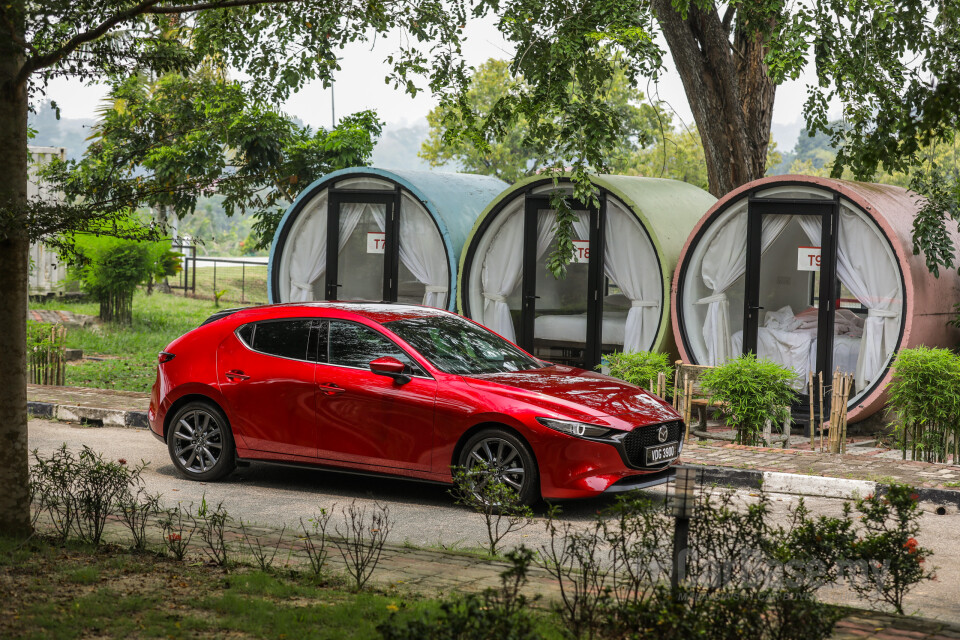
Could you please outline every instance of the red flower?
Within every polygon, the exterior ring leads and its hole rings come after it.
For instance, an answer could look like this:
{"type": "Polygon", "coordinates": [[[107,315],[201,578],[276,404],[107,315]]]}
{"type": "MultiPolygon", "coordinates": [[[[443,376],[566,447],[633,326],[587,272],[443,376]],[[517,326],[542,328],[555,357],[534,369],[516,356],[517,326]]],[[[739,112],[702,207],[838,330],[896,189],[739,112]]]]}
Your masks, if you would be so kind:
{"type": "Polygon", "coordinates": [[[903,546],[910,554],[916,553],[917,548],[918,544],[917,540],[912,537],[905,542],[903,546]]]}
{"type": "Polygon", "coordinates": [[[127,460],[123,458],[119,458],[118,463],[121,465],[125,465],[127,464],[127,460]]]}
{"type": "Polygon", "coordinates": [[[919,500],[919,495],[916,493],[912,493],[910,496],[911,500],[915,501],[915,502],[919,500]]]}
{"type": "Polygon", "coordinates": [[[168,536],[168,540],[172,542],[181,540],[181,535],[179,534],[174,533],[169,535],[168,536]]]}

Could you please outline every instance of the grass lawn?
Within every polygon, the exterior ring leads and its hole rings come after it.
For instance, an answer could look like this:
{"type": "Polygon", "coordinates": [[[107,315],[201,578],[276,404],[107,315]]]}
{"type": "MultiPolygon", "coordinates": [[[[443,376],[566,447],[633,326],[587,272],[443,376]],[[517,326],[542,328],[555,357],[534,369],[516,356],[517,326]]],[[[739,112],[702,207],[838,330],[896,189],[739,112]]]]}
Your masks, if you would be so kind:
{"type": "MultiPolygon", "coordinates": [[[[198,563],[189,564],[147,553],[135,553],[113,545],[96,549],[74,543],[63,545],[35,537],[21,549],[11,540],[0,537],[0,638],[179,638],[186,637],[367,639],[380,637],[375,628],[395,611],[401,616],[416,616],[437,606],[437,601],[403,594],[380,591],[350,592],[332,578],[326,585],[305,574],[284,570],[264,572],[236,566],[228,571],[198,563]]],[[[551,619],[544,615],[540,620],[545,638],[561,637],[551,619]]]]}
{"type": "MultiPolygon", "coordinates": [[[[66,336],[66,347],[83,349],[85,356],[107,356],[103,361],[84,361],[80,363],[68,363],[65,378],[65,385],[120,389],[134,391],[149,392],[156,375],[157,354],[175,338],[196,327],[217,309],[212,301],[192,299],[177,295],[154,293],[150,297],[139,291],[134,298],[132,326],[105,325],[84,329],[70,328],[66,336]]],[[[73,303],[62,301],[53,301],[40,304],[31,303],[31,308],[63,309],[82,314],[97,315],[100,310],[96,302],[73,303]]]]}
{"type": "Polygon", "coordinates": [[[264,304],[268,302],[267,289],[267,264],[223,267],[219,265],[216,269],[208,266],[202,267],[196,270],[196,285],[195,294],[200,297],[213,299],[214,292],[227,291],[220,300],[238,303],[242,300],[246,303],[264,304]],[[216,279],[216,287],[214,287],[214,275],[216,279]]]}

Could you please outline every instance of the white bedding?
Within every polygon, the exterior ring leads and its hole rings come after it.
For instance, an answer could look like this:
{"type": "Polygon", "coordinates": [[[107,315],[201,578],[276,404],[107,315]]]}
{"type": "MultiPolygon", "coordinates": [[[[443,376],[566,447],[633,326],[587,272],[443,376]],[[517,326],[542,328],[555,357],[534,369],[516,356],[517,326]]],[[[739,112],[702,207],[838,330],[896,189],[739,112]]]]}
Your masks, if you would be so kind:
{"type": "MultiPolygon", "coordinates": [[[[586,341],[586,327],[587,317],[585,313],[570,315],[541,315],[535,319],[534,334],[535,339],[563,342],[582,343],[586,341]]],[[[602,326],[602,344],[624,344],[625,327],[627,315],[627,311],[617,312],[605,311],[603,315],[602,326]]]]}
{"type": "MultiPolygon", "coordinates": [[[[786,307],[780,311],[767,314],[767,326],[758,328],[758,357],[783,364],[797,373],[797,378],[792,386],[799,391],[805,389],[811,371],[815,372],[818,340],[816,324],[787,321],[794,315],[786,307]]],[[[855,372],[862,338],[858,335],[835,335],[833,347],[833,367],[846,372],[855,372]]],[[[743,332],[738,330],[731,338],[734,353],[742,353],[742,344],[743,332]]],[[[850,329],[851,333],[858,333],[857,328],[851,324],[850,329]]],[[[838,323],[837,330],[847,326],[838,323]]]]}

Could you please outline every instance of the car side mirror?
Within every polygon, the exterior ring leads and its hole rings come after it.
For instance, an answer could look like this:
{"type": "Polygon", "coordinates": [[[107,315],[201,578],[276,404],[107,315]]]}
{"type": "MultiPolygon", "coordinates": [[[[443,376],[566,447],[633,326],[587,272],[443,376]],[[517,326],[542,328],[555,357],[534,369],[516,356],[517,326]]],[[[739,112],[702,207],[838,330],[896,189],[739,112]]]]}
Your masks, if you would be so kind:
{"type": "Polygon", "coordinates": [[[369,363],[369,368],[373,373],[393,378],[395,382],[402,385],[410,381],[410,377],[404,373],[406,368],[405,364],[393,357],[389,356],[384,356],[374,360],[369,363]]]}

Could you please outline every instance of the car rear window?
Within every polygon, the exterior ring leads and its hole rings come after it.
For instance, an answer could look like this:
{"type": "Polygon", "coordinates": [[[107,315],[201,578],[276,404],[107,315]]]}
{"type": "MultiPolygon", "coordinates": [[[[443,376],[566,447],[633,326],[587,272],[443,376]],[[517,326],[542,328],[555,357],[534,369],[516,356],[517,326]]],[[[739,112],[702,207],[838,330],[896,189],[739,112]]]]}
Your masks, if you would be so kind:
{"type": "MultiPolygon", "coordinates": [[[[315,326],[316,322],[308,319],[295,319],[289,320],[267,321],[245,325],[238,330],[237,335],[253,350],[270,355],[299,360],[315,360],[311,351],[311,327],[315,326]]],[[[316,344],[314,340],[312,352],[316,353],[316,344]]]]}

